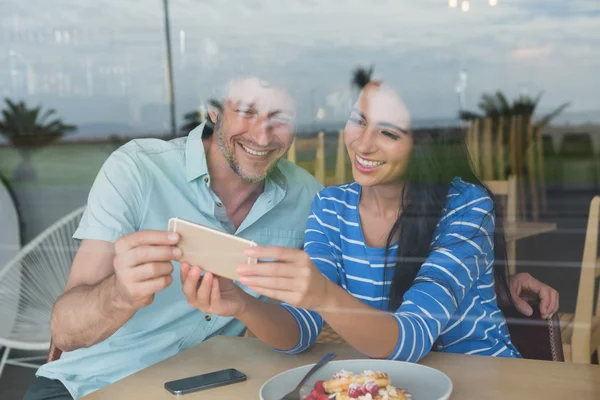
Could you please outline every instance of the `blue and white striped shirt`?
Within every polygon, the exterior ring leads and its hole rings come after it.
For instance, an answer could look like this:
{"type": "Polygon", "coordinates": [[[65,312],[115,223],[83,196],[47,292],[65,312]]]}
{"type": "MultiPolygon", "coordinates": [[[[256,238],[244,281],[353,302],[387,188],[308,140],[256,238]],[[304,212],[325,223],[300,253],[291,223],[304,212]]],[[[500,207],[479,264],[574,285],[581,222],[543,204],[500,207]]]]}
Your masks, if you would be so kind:
{"type": "MultiPolygon", "coordinates": [[[[389,359],[417,362],[426,355],[436,342],[439,351],[470,354],[511,357],[521,357],[510,338],[504,318],[497,304],[493,277],[494,251],[494,222],[493,202],[483,188],[455,178],[449,186],[447,203],[432,239],[430,255],[422,265],[412,286],[405,294],[401,306],[392,314],[397,321],[400,333],[397,345],[389,359]]],[[[390,268],[384,268],[386,249],[369,247],[365,242],[361,227],[358,208],[361,187],[357,182],[323,189],[315,198],[307,224],[304,248],[317,268],[329,279],[369,306],[388,311],[389,291],[398,244],[390,246],[388,257],[390,268]]],[[[305,310],[282,304],[295,318],[300,328],[300,340],[296,347],[286,352],[294,354],[304,351],[315,342],[323,326],[323,319],[317,312],[305,310]]]]}

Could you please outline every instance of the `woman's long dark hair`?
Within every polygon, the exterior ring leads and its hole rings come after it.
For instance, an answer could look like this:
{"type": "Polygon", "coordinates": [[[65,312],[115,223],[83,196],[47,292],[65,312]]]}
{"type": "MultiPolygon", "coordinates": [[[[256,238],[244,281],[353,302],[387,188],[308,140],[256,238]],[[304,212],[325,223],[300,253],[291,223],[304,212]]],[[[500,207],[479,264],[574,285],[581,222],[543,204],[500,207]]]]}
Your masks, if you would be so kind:
{"type": "Polygon", "coordinates": [[[414,131],[412,154],[403,178],[404,185],[402,192],[401,210],[387,238],[386,249],[389,248],[395,237],[399,237],[396,264],[388,267],[386,254],[386,268],[393,268],[394,272],[389,292],[389,309],[394,312],[401,304],[405,293],[411,286],[422,264],[429,255],[434,233],[447,201],[447,197],[451,182],[456,176],[467,182],[483,186],[494,203],[495,222],[494,239],[494,274],[497,293],[511,302],[507,281],[506,266],[506,250],[503,232],[502,213],[495,200],[493,193],[484,185],[473,171],[466,146],[464,132],[461,128],[414,131]]]}

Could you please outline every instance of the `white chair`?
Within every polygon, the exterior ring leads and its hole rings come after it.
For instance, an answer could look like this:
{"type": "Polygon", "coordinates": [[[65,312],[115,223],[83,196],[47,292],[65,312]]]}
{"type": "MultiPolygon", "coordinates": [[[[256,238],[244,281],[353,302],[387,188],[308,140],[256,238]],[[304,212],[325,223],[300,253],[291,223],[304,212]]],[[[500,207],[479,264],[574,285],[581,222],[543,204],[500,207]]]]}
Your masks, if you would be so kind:
{"type": "Polygon", "coordinates": [[[77,227],[85,207],[81,207],[65,216],[36,237],[5,265],[0,265],[0,345],[6,347],[0,363],[0,376],[5,365],[38,368],[39,364],[30,363],[36,360],[43,360],[47,356],[9,358],[10,350],[48,351],[51,339],[50,320],[53,306],[57,298],[63,293],[74,257],[78,248],[78,243],[71,237],[77,227]]]}
{"type": "MultiPolygon", "coordinates": [[[[0,178],[0,266],[6,265],[19,251],[21,247],[19,217],[14,201],[14,197],[5,185],[0,178]]],[[[16,310],[0,310],[0,338],[7,326],[12,326],[16,317],[16,310]]],[[[0,300],[3,296],[3,292],[0,290],[0,300]]],[[[3,348],[0,345],[0,353],[3,348]]]]}
{"type": "Polygon", "coordinates": [[[18,252],[21,247],[20,238],[20,231],[19,218],[12,194],[0,179],[0,266],[6,265],[18,252]]]}

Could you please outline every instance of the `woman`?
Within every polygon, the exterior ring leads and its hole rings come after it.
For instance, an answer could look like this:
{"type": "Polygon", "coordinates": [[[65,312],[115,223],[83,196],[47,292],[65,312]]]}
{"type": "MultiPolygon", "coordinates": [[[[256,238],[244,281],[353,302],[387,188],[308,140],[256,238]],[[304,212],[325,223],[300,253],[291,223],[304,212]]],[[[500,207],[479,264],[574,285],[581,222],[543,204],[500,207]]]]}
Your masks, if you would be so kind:
{"type": "Polygon", "coordinates": [[[262,295],[283,301],[283,305],[295,318],[301,334],[295,348],[282,350],[292,353],[302,352],[315,341],[325,321],[350,344],[370,357],[418,361],[435,345],[438,351],[510,357],[521,357],[511,342],[506,324],[497,303],[495,290],[497,285],[507,293],[504,264],[495,261],[495,256],[504,261],[504,244],[496,224],[497,212],[492,195],[472,172],[462,136],[444,132],[436,136],[425,133],[412,134],[409,114],[401,98],[387,86],[378,82],[371,82],[362,91],[345,128],[344,135],[347,149],[353,163],[353,183],[325,189],[316,196],[307,226],[305,240],[305,256],[296,250],[255,249],[253,256],[277,258],[279,263],[240,267],[241,282],[262,295]]]}
{"type": "MultiPolygon", "coordinates": [[[[381,83],[372,82],[362,91],[345,129],[346,146],[353,161],[354,183],[326,189],[316,196],[306,230],[305,251],[278,247],[257,247],[249,252],[249,256],[276,261],[242,266],[237,270],[246,288],[207,272],[203,276],[200,266],[181,265],[182,290],[189,304],[205,313],[238,319],[260,339],[274,348],[290,353],[302,352],[315,341],[325,321],[356,349],[369,357],[416,361],[433,348],[442,351],[520,357],[509,338],[505,323],[496,301],[494,287],[504,296],[508,293],[503,265],[505,251],[502,238],[495,227],[501,225],[491,195],[471,171],[462,137],[443,132],[437,135],[411,132],[409,113],[398,95],[381,83]],[[248,292],[247,287],[264,296],[281,301],[281,305],[260,301],[248,292]]],[[[558,310],[558,292],[525,274],[517,274],[509,280],[515,303],[521,313],[531,316],[532,308],[518,296],[523,292],[536,293],[540,299],[540,311],[545,319],[558,310]]]]}

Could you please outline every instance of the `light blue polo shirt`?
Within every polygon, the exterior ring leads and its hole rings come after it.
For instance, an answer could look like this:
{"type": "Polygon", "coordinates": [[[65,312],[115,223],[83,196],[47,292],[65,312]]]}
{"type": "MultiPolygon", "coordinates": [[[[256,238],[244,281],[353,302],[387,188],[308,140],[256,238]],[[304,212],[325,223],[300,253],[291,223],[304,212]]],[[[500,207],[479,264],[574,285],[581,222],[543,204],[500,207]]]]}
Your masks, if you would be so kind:
{"type": "MultiPolygon", "coordinates": [[[[166,230],[170,217],[178,217],[225,231],[233,229],[217,196],[210,188],[210,182],[201,134],[203,128],[202,124],[186,137],[167,141],[152,139],[133,140],[114,152],[103,165],[90,191],[87,208],[74,235],[75,239],[92,239],[113,242],[121,236],[140,230],[166,230]]],[[[245,328],[239,321],[232,318],[207,315],[188,305],[182,290],[178,263],[174,262],[173,283],[166,289],[157,293],[152,304],[139,310],[128,322],[106,340],[90,347],[64,353],[59,360],[42,366],[37,372],[38,376],[60,380],[75,399],[79,398],[217,335],[235,336],[243,333],[245,328]]],[[[322,187],[309,173],[282,158],[273,173],[266,181],[264,190],[235,234],[263,245],[278,245],[302,249],[305,226],[313,198],[322,187]]]]}

